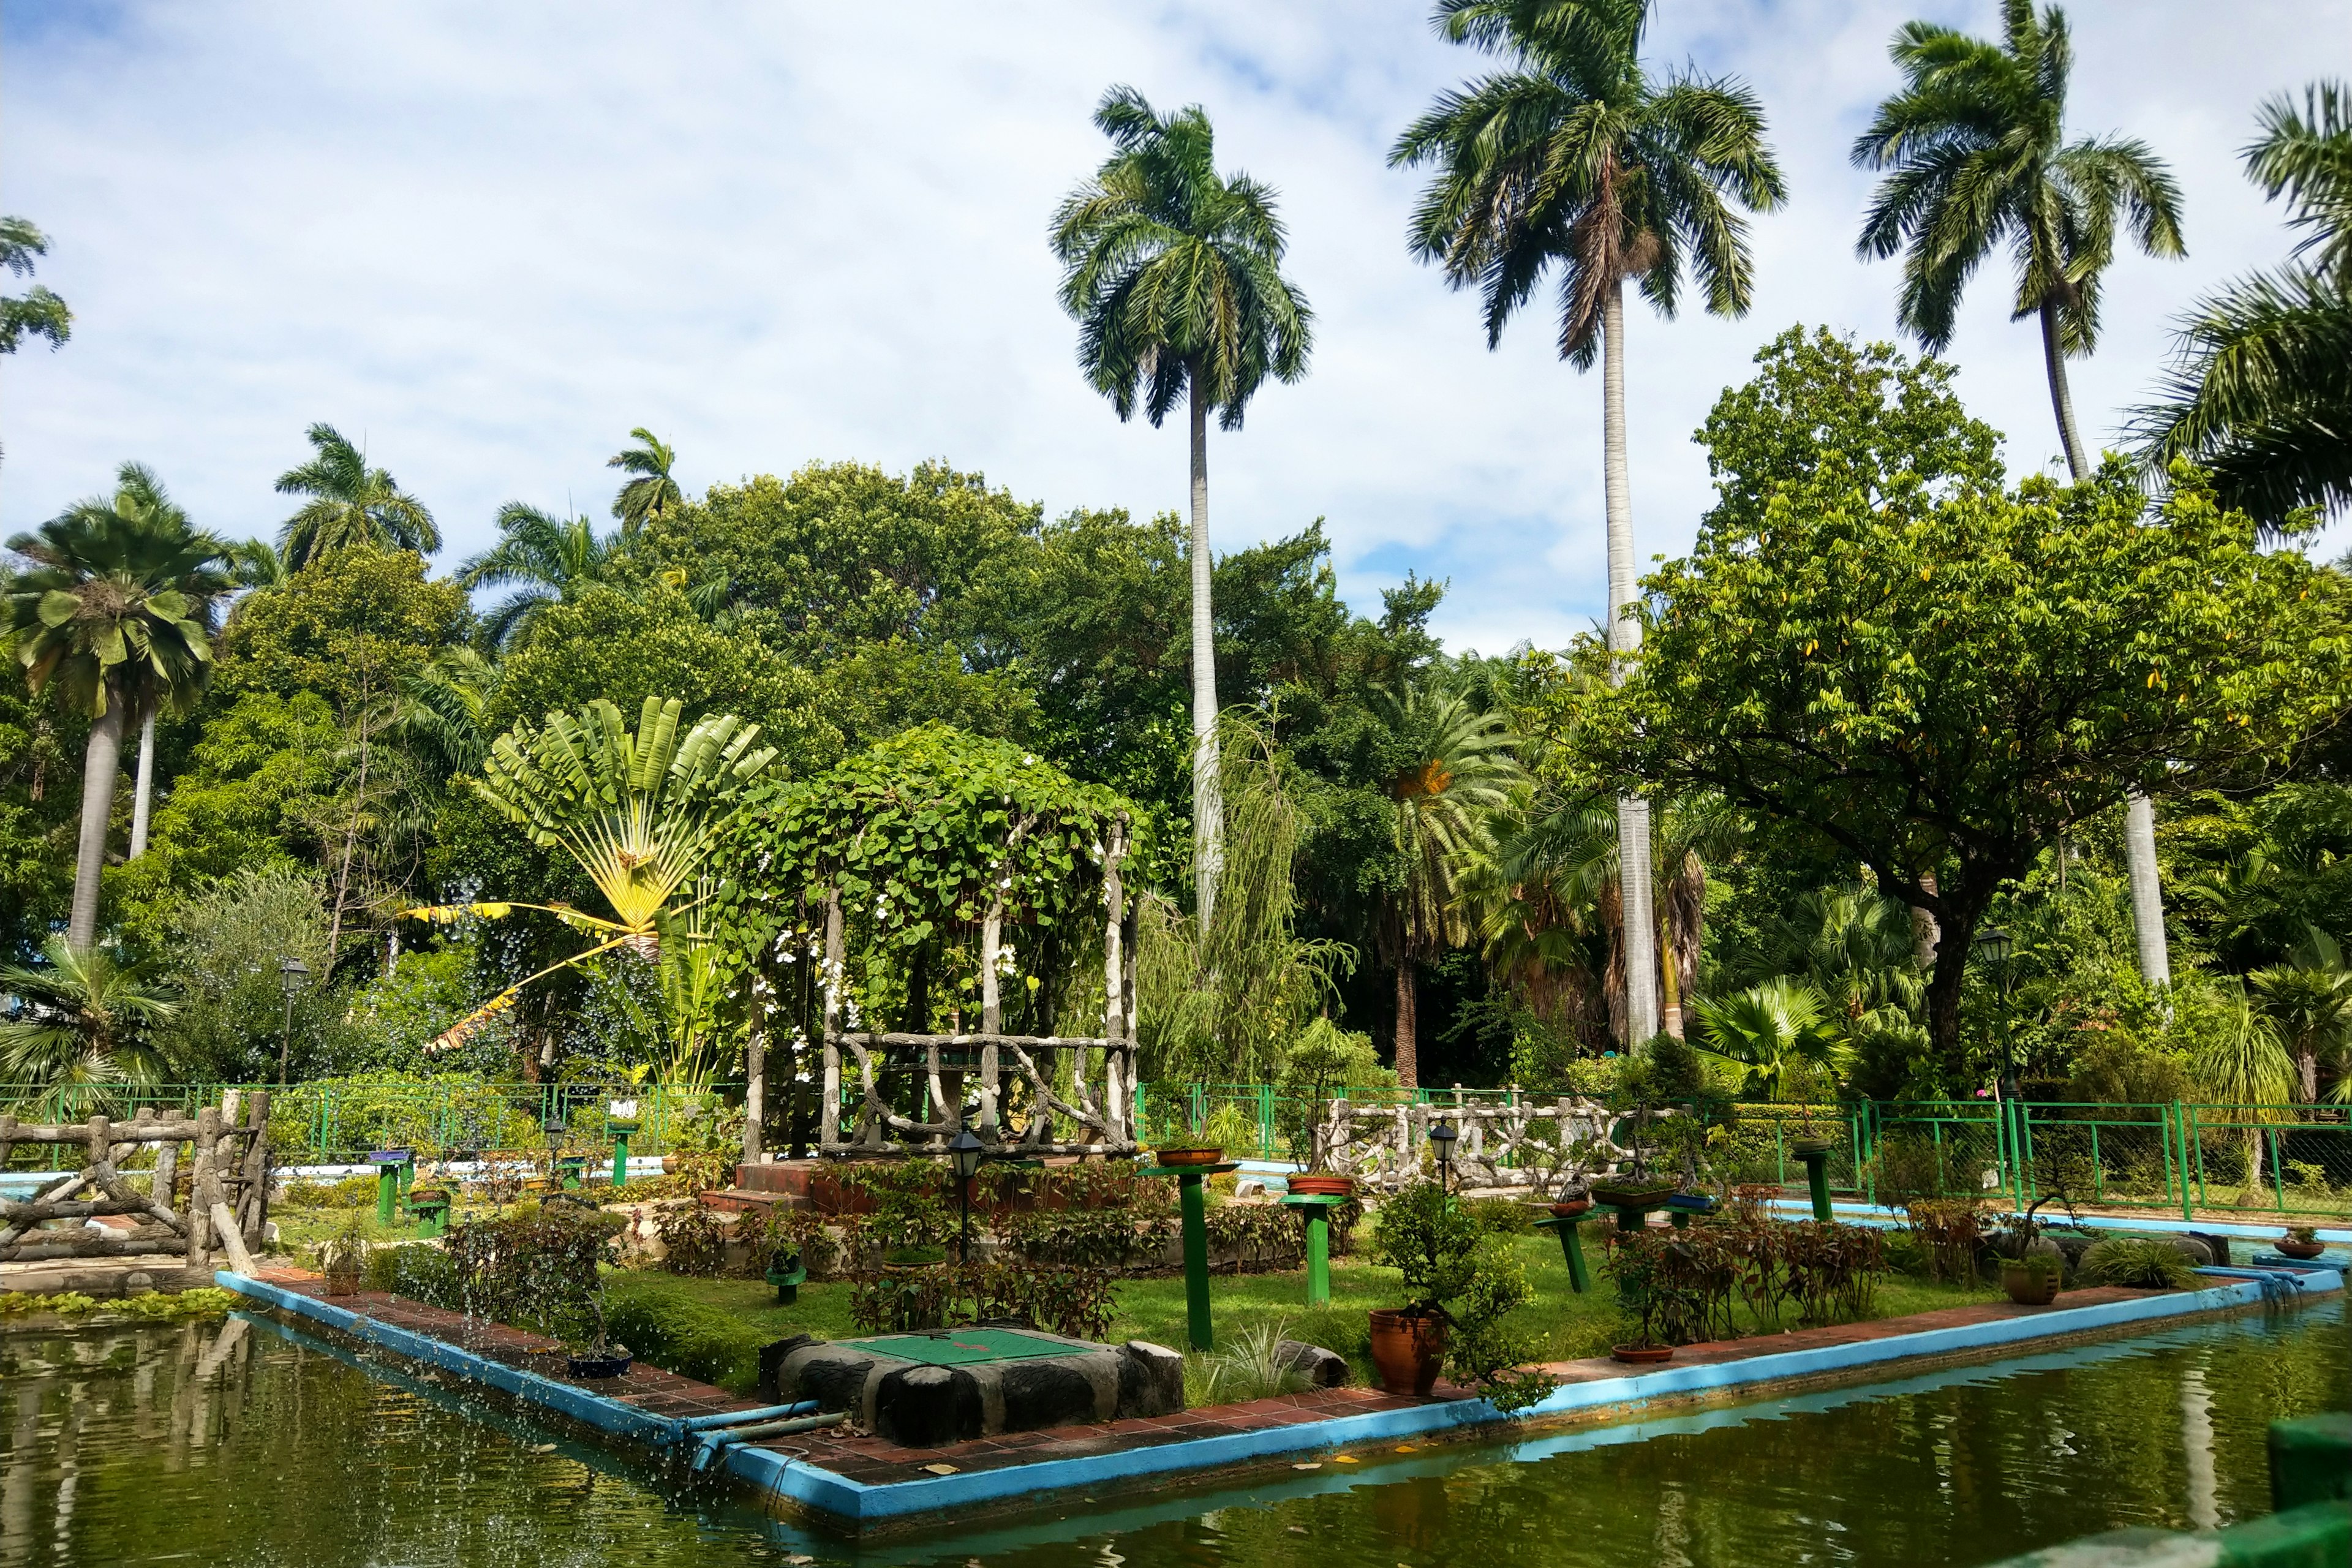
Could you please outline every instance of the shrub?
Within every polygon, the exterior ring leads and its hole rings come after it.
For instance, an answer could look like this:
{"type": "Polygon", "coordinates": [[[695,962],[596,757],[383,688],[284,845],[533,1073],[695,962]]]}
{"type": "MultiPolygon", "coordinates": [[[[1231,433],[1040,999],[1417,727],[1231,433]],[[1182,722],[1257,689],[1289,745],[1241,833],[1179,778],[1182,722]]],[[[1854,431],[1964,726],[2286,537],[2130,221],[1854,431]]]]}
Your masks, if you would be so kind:
{"type": "Polygon", "coordinates": [[[1970,1198],[1912,1202],[1907,1211],[1913,1231],[1929,1252],[1931,1278],[1941,1280],[1960,1281],[1975,1278],[1977,1254],[1987,1235],[1985,1216],[1977,1201],[1970,1198]]]}
{"type": "Polygon", "coordinates": [[[1212,1352],[1188,1352],[1185,1357],[1184,1394],[1187,1408],[1245,1402],[1301,1392],[1309,1385],[1306,1375],[1285,1363],[1279,1353],[1286,1325],[1276,1321],[1244,1329],[1229,1337],[1224,1346],[1212,1352]]]}
{"type": "Polygon", "coordinates": [[[2122,1237],[2100,1240],[2084,1251],[2079,1275],[2089,1283],[2153,1289],[2185,1289],[2194,1284],[2196,1277],[2190,1261],[2168,1239],[2142,1237],[2122,1237]]]}
{"type": "Polygon", "coordinates": [[[730,1387],[748,1386],[756,1373],[758,1350],[777,1336],[777,1331],[722,1308],[673,1295],[632,1289],[625,1276],[612,1289],[608,1310],[608,1331],[644,1361],[686,1377],[730,1387]]]}
{"type": "Polygon", "coordinates": [[[942,1328],[1001,1318],[1022,1320],[1053,1333],[1096,1341],[1108,1331],[1114,1307],[1112,1275],[1101,1270],[1072,1268],[1052,1268],[1004,1262],[947,1263],[857,1276],[853,1284],[850,1315],[861,1331],[877,1332],[942,1328]]]}
{"type": "Polygon", "coordinates": [[[1504,1328],[1503,1318],[1534,1296],[1516,1252],[1506,1240],[1487,1232],[1462,1203],[1430,1182],[1407,1187],[1381,1207],[1372,1249],[1373,1260],[1401,1271],[1409,1300],[1403,1310],[1410,1314],[1440,1317],[1449,1327],[1444,1370],[1456,1383],[1477,1386],[1491,1404],[1506,1411],[1523,1407],[1547,1395],[1553,1384],[1539,1374],[1518,1375],[1514,1369],[1533,1358],[1532,1347],[1522,1335],[1504,1328]]]}
{"type": "Polygon", "coordinates": [[[1889,1271],[1916,1278],[1929,1278],[1934,1267],[1933,1255],[1926,1244],[1914,1231],[1896,1230],[1887,1234],[1883,1244],[1883,1256],[1889,1271]]]}
{"type": "Polygon", "coordinates": [[[656,1222],[656,1232],[666,1249],[662,1267],[671,1273],[711,1279],[724,1272],[729,1235],[713,1212],[698,1200],[690,1200],[663,1213],[656,1222]]]}
{"type": "Polygon", "coordinates": [[[1512,1237],[1532,1234],[1535,1214],[1528,1205],[1511,1199],[1494,1198],[1466,1201],[1465,1205],[1486,1235],[1512,1237]]]}

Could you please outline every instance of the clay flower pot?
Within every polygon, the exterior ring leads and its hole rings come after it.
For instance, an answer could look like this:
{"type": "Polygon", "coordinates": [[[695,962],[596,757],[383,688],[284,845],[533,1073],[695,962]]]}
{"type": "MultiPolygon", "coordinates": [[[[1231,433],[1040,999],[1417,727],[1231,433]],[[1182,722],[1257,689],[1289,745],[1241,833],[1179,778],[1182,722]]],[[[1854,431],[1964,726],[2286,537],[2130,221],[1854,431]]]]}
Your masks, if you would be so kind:
{"type": "Polygon", "coordinates": [[[1788,1146],[1791,1152],[1801,1157],[1828,1153],[1834,1146],[1834,1139],[1819,1136],[1800,1136],[1790,1140],[1788,1146]]]}
{"type": "Polygon", "coordinates": [[[673,1153],[666,1153],[661,1158],[661,1169],[663,1175],[676,1175],[681,1168],[680,1157],[673,1153]]]}
{"type": "Polygon", "coordinates": [[[1352,1195],[1355,1184],[1354,1178],[1343,1175],[1301,1173],[1288,1177],[1286,1183],[1289,1194],[1298,1196],[1328,1196],[1347,1197],[1352,1195]]]}
{"type": "Polygon", "coordinates": [[[357,1269],[331,1270],[324,1275],[324,1294],[329,1297],[346,1297],[357,1295],[362,1276],[357,1269]]]}
{"type": "Polygon", "coordinates": [[[1412,1316],[1398,1310],[1376,1310],[1370,1312],[1371,1354],[1384,1392],[1427,1398],[1433,1387],[1446,1351],[1447,1329],[1444,1320],[1434,1316],[1412,1316]]]}
{"type": "Polygon", "coordinates": [[[1216,1148],[1154,1149],[1154,1160],[1162,1166],[1203,1166],[1223,1163],[1223,1150],[1216,1148]]]}
{"type": "Polygon", "coordinates": [[[1612,1346],[1611,1354],[1613,1360],[1625,1363],[1641,1365],[1656,1364],[1670,1361],[1674,1353],[1674,1347],[1669,1345],[1621,1345],[1612,1346]]]}
{"type": "Polygon", "coordinates": [[[1551,1203],[1549,1206],[1549,1213],[1554,1216],[1563,1218],[1573,1218],[1580,1217],[1591,1212],[1594,1205],[1591,1198],[1551,1203]]]}
{"type": "Polygon", "coordinates": [[[2326,1250],[2326,1245],[2315,1238],[2307,1241],[2288,1237],[2275,1242],[2275,1248],[2282,1256],[2300,1260],[2318,1259],[2326,1250]]]}
{"type": "Polygon", "coordinates": [[[2051,1304],[2058,1294],[2062,1272],[2055,1268],[2038,1273],[2018,1260],[2005,1260],[2002,1265],[2001,1279],[2003,1289],[2013,1303],[2024,1306],[2045,1306],[2051,1304]]]}

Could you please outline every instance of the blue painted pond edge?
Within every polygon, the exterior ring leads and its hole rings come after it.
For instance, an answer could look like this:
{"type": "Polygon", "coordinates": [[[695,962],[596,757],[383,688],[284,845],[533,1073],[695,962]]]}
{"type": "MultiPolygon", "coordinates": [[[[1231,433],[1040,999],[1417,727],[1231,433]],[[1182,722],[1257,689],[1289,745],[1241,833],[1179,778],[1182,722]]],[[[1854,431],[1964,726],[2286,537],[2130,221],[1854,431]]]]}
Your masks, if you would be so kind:
{"type": "MultiPolygon", "coordinates": [[[[1545,1401],[1509,1417],[1480,1400],[1455,1400],[1267,1429],[879,1485],[857,1482],[770,1449],[735,1447],[726,1456],[728,1469],[767,1494],[856,1527],[901,1521],[1023,1498],[1243,1466],[1299,1454],[1486,1426],[1506,1426],[1602,1408],[1637,1409],[1654,1399],[1688,1396],[2256,1305],[2263,1300],[2264,1280],[2240,1277],[2212,1287],[1800,1351],[1763,1354],[1725,1363],[1676,1366],[1558,1387],[1545,1401]]],[[[215,1282],[226,1289],[626,1437],[658,1440],[673,1423],[594,1392],[511,1367],[268,1282],[222,1270],[215,1282]]],[[[2345,1275],[2331,1267],[2295,1270],[2307,1293],[2340,1290],[2345,1275]]]]}

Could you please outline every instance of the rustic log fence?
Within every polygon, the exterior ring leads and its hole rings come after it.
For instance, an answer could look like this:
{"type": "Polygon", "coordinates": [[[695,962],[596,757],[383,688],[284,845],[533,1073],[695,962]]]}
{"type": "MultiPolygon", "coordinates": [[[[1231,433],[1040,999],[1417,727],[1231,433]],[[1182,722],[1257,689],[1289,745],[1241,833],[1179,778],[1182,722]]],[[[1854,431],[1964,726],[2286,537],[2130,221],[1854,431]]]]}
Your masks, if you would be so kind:
{"type": "Polygon", "coordinates": [[[0,1200],[0,1262],[92,1259],[177,1254],[192,1268],[210,1268],[218,1251],[240,1272],[250,1272],[267,1226],[270,1174],[268,1136],[268,1092],[228,1090],[218,1106],[205,1105],[192,1117],[143,1108],[127,1122],[96,1114],[84,1123],[31,1124],[0,1112],[0,1169],[18,1144],[79,1146],[85,1162],[77,1171],[60,1173],[26,1200],[0,1200]],[[147,1192],[133,1187],[124,1163],[150,1145],[155,1150],[147,1192]],[[128,1234],[88,1223],[89,1219],[128,1215],[140,1221],[128,1234]],[[192,1145],[184,1171],[181,1145],[192,1145]]]}
{"type": "Polygon", "coordinates": [[[1590,1174],[1633,1159],[1633,1152],[1612,1141],[1612,1127],[1624,1117],[1596,1099],[1564,1096],[1549,1100],[1448,1104],[1442,1101],[1364,1105],[1339,1097],[1330,1101],[1315,1136],[1328,1170],[1354,1177],[1374,1190],[1391,1190],[1425,1173],[1430,1153],[1429,1130],[1439,1120],[1452,1122],[1457,1133],[1453,1157],[1454,1183],[1464,1190],[1551,1189],[1571,1177],[1590,1174]]]}

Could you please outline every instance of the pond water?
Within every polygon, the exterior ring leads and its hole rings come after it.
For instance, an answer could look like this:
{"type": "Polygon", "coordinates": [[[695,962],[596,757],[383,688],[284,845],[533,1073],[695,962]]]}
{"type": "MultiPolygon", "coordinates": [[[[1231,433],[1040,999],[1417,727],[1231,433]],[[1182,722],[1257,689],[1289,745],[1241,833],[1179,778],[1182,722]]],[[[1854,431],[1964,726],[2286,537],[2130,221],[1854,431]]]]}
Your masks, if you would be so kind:
{"type": "Polygon", "coordinates": [[[1148,1568],[1520,1565],[1975,1564],[2123,1524],[2205,1527],[2267,1511],[2266,1424],[2275,1417],[2352,1405],[2352,1332],[2337,1296],[2285,1314],[2241,1318],[2057,1353],[1588,1432],[1362,1456],[1233,1490],[1200,1487],[856,1548],[711,1497],[680,1494],[633,1471],[620,1454],[506,1407],[262,1319],[202,1325],[0,1331],[0,1565],[195,1563],[320,1568],[807,1563],[984,1563],[992,1568],[1148,1568]]]}

